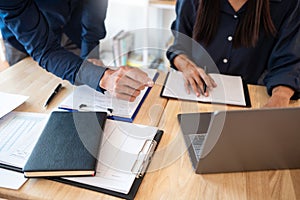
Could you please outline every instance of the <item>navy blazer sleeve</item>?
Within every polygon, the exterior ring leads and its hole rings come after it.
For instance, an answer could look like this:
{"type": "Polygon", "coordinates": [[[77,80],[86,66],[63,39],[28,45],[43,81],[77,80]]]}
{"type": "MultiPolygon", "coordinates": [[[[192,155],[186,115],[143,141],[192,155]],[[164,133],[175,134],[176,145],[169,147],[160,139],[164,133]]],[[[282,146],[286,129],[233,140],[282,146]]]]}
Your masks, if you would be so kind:
{"type": "Polygon", "coordinates": [[[168,58],[170,62],[172,67],[174,68],[173,61],[176,56],[180,54],[184,54],[189,57],[192,57],[192,38],[193,28],[195,21],[197,11],[198,3],[194,0],[177,0],[176,7],[176,18],[174,22],[172,23],[171,27],[172,33],[174,37],[174,41],[173,45],[171,45],[167,52],[167,58],[168,58]]]}
{"type": "Polygon", "coordinates": [[[90,63],[86,63],[83,69],[79,70],[83,61],[81,58],[66,50],[61,47],[54,34],[50,29],[49,25],[33,0],[2,0],[0,3],[0,16],[2,21],[16,37],[19,42],[24,46],[29,55],[48,71],[64,79],[69,80],[73,85],[76,79],[77,84],[86,84],[95,89],[100,90],[99,86],[99,82],[106,69],[102,67],[95,66],[90,63]],[[78,79],[75,78],[78,72],[78,79]]]}
{"type": "Polygon", "coordinates": [[[300,0],[293,1],[291,2],[298,2],[296,3],[291,3],[290,6],[289,16],[286,18],[281,27],[278,31],[277,41],[272,51],[271,55],[269,59],[268,68],[268,73],[264,81],[264,82],[268,89],[268,93],[271,95],[273,88],[277,86],[282,85],[290,87],[295,90],[295,94],[292,99],[296,99],[300,98],[300,0]]]}
{"type": "Polygon", "coordinates": [[[106,35],[106,31],[104,22],[106,17],[106,13],[108,4],[108,0],[84,0],[83,2],[83,6],[81,22],[82,30],[82,35],[81,40],[82,38],[81,49],[81,57],[84,58],[88,56],[94,58],[99,58],[99,52],[97,51],[93,51],[95,47],[99,46],[99,40],[104,38],[106,35]]]}

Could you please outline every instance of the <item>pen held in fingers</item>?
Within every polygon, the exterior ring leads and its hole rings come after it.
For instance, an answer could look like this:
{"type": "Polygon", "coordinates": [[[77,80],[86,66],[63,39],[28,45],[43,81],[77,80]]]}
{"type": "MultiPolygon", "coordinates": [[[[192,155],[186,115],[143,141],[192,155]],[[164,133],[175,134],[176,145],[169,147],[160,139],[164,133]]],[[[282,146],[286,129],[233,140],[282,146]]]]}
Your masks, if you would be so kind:
{"type": "Polygon", "coordinates": [[[207,91],[207,86],[204,81],[203,86],[203,92],[206,93],[207,91]]]}
{"type": "MultiPolygon", "coordinates": [[[[207,85],[205,81],[205,80],[202,79],[203,83],[203,90],[204,94],[206,94],[207,89],[207,85]]],[[[203,69],[205,73],[206,75],[207,73],[207,68],[205,65],[203,69]]],[[[206,96],[207,95],[205,95],[205,96],[206,96]]]]}

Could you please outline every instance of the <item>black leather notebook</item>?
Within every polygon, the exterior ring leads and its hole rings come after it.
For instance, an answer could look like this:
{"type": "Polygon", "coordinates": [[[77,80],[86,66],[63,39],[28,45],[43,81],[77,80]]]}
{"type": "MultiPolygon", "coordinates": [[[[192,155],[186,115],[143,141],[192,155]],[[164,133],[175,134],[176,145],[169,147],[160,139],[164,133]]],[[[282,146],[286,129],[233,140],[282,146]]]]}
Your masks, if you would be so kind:
{"type": "Polygon", "coordinates": [[[91,176],[95,175],[98,154],[107,115],[105,112],[53,112],[50,117],[41,135],[30,156],[23,169],[25,177],[42,177],[65,176],[91,176]]]}

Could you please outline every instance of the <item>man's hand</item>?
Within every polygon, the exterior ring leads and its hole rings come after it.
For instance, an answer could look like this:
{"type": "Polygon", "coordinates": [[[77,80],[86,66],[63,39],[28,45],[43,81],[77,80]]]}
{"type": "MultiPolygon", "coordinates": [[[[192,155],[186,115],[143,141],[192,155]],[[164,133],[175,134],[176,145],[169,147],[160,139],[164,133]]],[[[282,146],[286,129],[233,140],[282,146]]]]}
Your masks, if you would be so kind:
{"type": "Polygon", "coordinates": [[[139,69],[126,66],[123,66],[116,70],[108,69],[107,69],[104,74],[99,84],[100,87],[107,90],[108,91],[114,96],[120,99],[129,101],[133,102],[140,93],[146,86],[151,87],[155,84],[154,83],[147,75],[147,74],[139,69]]]}
{"type": "Polygon", "coordinates": [[[272,95],[268,101],[264,106],[265,107],[286,107],[289,105],[290,99],[294,93],[294,92],[295,91],[290,88],[285,86],[278,86],[272,89],[272,95]]]}
{"type": "Polygon", "coordinates": [[[189,85],[190,86],[191,86],[196,95],[196,96],[200,96],[200,94],[202,94],[208,97],[209,93],[207,89],[205,92],[203,80],[204,81],[208,89],[210,90],[217,86],[214,80],[208,75],[206,73],[203,69],[199,67],[185,56],[185,55],[182,54],[177,56],[174,59],[174,64],[179,71],[183,72],[183,73],[185,80],[185,87],[188,93],[190,93],[189,85]]]}

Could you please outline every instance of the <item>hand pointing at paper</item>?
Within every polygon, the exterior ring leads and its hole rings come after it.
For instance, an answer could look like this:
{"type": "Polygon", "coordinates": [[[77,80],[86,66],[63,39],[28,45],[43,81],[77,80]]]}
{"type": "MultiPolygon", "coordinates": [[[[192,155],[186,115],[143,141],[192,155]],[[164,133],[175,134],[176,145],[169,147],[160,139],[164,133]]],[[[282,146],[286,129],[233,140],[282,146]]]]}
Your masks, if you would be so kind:
{"type": "Polygon", "coordinates": [[[133,102],[136,98],[145,87],[152,87],[154,84],[153,80],[149,78],[147,74],[139,69],[126,66],[122,66],[116,70],[108,69],[105,72],[99,84],[100,87],[105,89],[111,93],[114,96],[120,99],[129,101],[133,102]]]}

